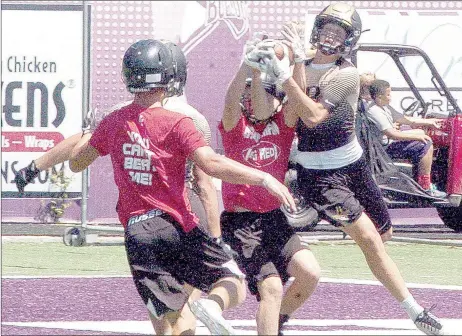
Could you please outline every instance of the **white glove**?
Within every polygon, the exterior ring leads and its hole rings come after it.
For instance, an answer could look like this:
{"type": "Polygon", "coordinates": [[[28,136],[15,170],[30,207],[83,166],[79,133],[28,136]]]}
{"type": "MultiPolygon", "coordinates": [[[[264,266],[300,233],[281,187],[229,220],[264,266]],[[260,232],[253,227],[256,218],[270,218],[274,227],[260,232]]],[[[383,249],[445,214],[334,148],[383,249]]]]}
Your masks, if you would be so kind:
{"type": "Polygon", "coordinates": [[[267,60],[263,59],[261,53],[262,50],[267,50],[273,48],[275,44],[274,40],[264,40],[257,43],[255,47],[250,52],[245,55],[244,60],[245,63],[252,68],[257,69],[262,72],[267,72],[267,60]]]}
{"type": "Polygon", "coordinates": [[[258,58],[263,60],[262,71],[275,78],[278,83],[282,84],[292,76],[292,72],[290,68],[290,63],[287,55],[286,54],[282,60],[278,59],[273,48],[264,49],[262,48],[257,48],[255,52],[258,58]]]}
{"type": "Polygon", "coordinates": [[[244,59],[246,55],[256,48],[257,44],[261,42],[263,40],[267,38],[267,36],[268,36],[266,32],[258,32],[254,33],[251,39],[245,42],[243,49],[243,59],[244,59]]]}
{"type": "Polygon", "coordinates": [[[266,71],[266,64],[263,63],[260,56],[260,50],[256,48],[254,49],[244,56],[244,63],[250,67],[258,70],[262,72],[266,71]]]}
{"type": "Polygon", "coordinates": [[[305,61],[307,57],[306,56],[305,49],[302,41],[298,33],[294,23],[285,24],[281,33],[287,41],[287,43],[291,48],[294,55],[294,63],[300,63],[305,61]]]}

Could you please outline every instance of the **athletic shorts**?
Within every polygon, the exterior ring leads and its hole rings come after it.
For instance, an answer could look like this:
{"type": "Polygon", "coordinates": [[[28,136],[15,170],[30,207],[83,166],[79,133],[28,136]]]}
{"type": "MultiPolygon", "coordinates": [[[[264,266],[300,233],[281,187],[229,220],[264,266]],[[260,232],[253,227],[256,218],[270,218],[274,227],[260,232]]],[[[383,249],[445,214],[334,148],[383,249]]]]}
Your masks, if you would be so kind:
{"type": "Polygon", "coordinates": [[[257,296],[257,300],[260,301],[260,297],[258,291],[257,283],[271,276],[279,276],[284,284],[289,278],[287,271],[288,265],[293,255],[300,250],[309,248],[306,244],[302,243],[299,237],[291,226],[289,225],[285,216],[281,210],[277,209],[266,213],[246,212],[229,212],[225,211],[221,214],[222,236],[224,241],[239,255],[235,259],[240,269],[245,273],[249,289],[252,294],[257,296]]]}
{"type": "Polygon", "coordinates": [[[299,188],[306,201],[318,211],[320,218],[325,220],[338,227],[350,225],[358,219],[364,211],[368,215],[376,227],[378,232],[382,234],[389,230],[392,225],[386,204],[382,197],[381,191],[373,179],[371,171],[364,158],[363,156],[359,160],[347,166],[336,169],[320,170],[306,169],[297,163],[297,175],[299,188]]]}
{"type": "Polygon", "coordinates": [[[420,141],[395,141],[386,147],[386,151],[389,156],[393,159],[403,159],[410,160],[412,164],[416,167],[418,166],[421,159],[425,156],[432,144],[431,142],[424,143],[420,141]]]}
{"type": "Polygon", "coordinates": [[[180,310],[187,301],[188,295],[183,288],[183,284],[187,283],[205,292],[209,292],[213,284],[222,278],[229,277],[244,278],[243,274],[238,268],[230,252],[197,227],[186,234],[178,223],[169,215],[157,210],[153,210],[147,214],[132,217],[125,231],[125,245],[130,269],[138,292],[149,310],[155,317],[159,318],[168,312],[180,310]]]}

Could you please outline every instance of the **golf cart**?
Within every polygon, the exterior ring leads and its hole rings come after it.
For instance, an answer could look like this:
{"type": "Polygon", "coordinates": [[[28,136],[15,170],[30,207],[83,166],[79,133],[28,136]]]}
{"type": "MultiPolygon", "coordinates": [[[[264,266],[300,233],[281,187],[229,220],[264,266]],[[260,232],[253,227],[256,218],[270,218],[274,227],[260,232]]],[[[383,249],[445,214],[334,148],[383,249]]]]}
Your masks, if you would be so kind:
{"type": "Polygon", "coordinates": [[[375,179],[382,191],[389,208],[410,208],[435,207],[445,225],[457,231],[462,231],[462,113],[460,107],[426,53],[418,47],[406,45],[382,44],[361,44],[352,53],[352,62],[358,67],[358,55],[365,53],[380,53],[391,58],[401,74],[414,97],[413,102],[403,109],[405,115],[417,117],[442,119],[443,128],[436,130],[427,130],[427,134],[432,138],[434,149],[434,155],[432,169],[432,180],[436,185],[438,189],[447,193],[447,197],[443,199],[438,199],[427,194],[412,178],[412,169],[405,169],[409,164],[392,161],[379,141],[371,138],[370,123],[363,111],[359,108],[357,120],[357,132],[371,166],[375,179]],[[417,56],[421,66],[426,65],[430,80],[439,96],[447,100],[447,107],[444,111],[439,106],[439,112],[432,108],[433,101],[426,101],[423,96],[423,91],[430,91],[418,87],[405,67],[406,59],[417,56]]]}

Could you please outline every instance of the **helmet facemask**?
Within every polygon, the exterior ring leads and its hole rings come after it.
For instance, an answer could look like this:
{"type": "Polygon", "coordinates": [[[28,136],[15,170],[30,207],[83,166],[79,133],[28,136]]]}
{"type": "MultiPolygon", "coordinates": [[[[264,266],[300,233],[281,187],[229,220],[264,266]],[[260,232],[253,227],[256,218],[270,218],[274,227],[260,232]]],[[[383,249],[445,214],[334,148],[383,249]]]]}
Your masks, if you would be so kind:
{"type": "Polygon", "coordinates": [[[311,36],[310,43],[323,53],[325,55],[333,55],[337,54],[345,57],[349,55],[359,39],[362,31],[362,25],[360,17],[356,10],[351,6],[344,3],[336,3],[328,6],[319,14],[316,17],[311,36]],[[339,35],[339,29],[342,28],[346,34],[342,39],[334,42],[326,41],[325,40],[321,42],[321,33],[331,39],[334,38],[338,39],[338,36],[333,35],[339,35]],[[323,32],[328,24],[333,27],[328,27],[327,31],[323,32]]]}
{"type": "Polygon", "coordinates": [[[319,37],[318,48],[323,54],[328,56],[336,54],[340,54],[344,53],[346,48],[345,44],[347,39],[348,34],[342,26],[331,24],[325,24],[321,29],[319,33],[319,37]]]}

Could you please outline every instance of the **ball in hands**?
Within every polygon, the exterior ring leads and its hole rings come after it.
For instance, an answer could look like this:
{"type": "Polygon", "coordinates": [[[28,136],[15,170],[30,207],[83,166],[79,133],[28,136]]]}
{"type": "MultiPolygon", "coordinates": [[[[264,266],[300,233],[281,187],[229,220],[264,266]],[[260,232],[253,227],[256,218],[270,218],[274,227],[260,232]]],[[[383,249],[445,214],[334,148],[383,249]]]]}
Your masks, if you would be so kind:
{"type": "Polygon", "coordinates": [[[282,60],[285,56],[287,53],[289,58],[290,64],[293,64],[294,62],[294,55],[292,49],[288,47],[288,46],[281,42],[277,42],[274,46],[273,48],[276,56],[279,60],[282,60]]]}

